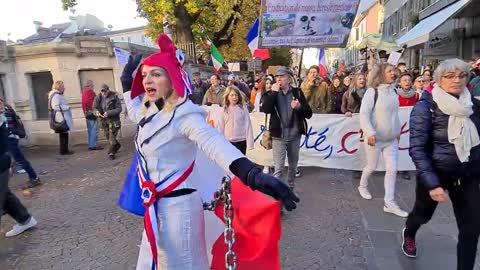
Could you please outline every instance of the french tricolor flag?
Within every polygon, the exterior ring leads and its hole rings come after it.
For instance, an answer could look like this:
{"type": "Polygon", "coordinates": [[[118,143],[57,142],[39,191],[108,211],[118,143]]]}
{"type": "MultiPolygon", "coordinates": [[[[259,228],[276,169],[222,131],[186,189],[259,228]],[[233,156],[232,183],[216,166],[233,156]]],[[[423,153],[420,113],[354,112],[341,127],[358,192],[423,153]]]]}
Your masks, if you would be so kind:
{"type": "Polygon", "coordinates": [[[326,61],[325,52],[324,48],[320,48],[319,51],[319,57],[318,55],[319,63],[319,76],[324,77],[326,77],[328,74],[327,64],[326,61]]]}
{"type": "Polygon", "coordinates": [[[267,49],[258,49],[259,37],[259,19],[257,18],[248,33],[246,39],[248,47],[249,47],[252,54],[252,57],[260,58],[261,60],[265,60],[269,58],[270,58],[269,50],[267,49]]]}

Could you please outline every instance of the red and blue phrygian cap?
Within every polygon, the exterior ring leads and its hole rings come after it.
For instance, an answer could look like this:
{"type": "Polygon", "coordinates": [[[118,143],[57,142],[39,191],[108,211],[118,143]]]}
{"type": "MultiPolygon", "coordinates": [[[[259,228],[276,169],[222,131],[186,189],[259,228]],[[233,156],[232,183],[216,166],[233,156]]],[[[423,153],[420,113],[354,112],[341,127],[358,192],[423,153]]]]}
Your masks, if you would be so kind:
{"type": "Polygon", "coordinates": [[[183,68],[183,64],[185,59],[181,50],[177,50],[170,38],[164,34],[160,34],[157,41],[160,51],[147,57],[139,67],[134,78],[131,89],[131,97],[132,99],[144,93],[145,91],[142,81],[142,69],[143,65],[163,67],[166,70],[170,78],[170,80],[175,91],[179,97],[184,97],[186,93],[191,95],[192,91],[192,85],[188,73],[183,68]]]}

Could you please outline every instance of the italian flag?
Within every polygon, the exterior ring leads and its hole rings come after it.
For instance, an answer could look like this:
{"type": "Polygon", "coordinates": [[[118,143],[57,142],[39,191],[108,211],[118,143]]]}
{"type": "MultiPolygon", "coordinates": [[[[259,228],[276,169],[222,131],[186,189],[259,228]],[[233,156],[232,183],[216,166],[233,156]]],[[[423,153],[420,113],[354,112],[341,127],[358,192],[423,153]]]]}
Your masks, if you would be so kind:
{"type": "Polygon", "coordinates": [[[224,58],[215,46],[209,39],[207,42],[207,43],[210,47],[211,56],[215,71],[218,72],[219,72],[221,68],[224,63],[224,58]]]}

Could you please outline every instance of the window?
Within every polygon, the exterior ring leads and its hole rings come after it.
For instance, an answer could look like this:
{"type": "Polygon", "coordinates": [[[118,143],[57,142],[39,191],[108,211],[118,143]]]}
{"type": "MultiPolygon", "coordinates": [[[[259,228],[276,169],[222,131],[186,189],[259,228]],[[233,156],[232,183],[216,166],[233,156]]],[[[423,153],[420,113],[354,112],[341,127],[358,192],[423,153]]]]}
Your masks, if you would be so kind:
{"type": "Polygon", "coordinates": [[[130,43],[131,43],[131,37],[129,35],[127,38],[127,42],[130,43]]]}
{"type": "Polygon", "coordinates": [[[36,119],[48,119],[48,94],[51,89],[53,84],[53,80],[52,76],[50,72],[40,72],[28,74],[30,79],[31,86],[35,107],[36,119]]]}
{"type": "Polygon", "coordinates": [[[142,44],[145,44],[145,37],[143,34],[141,37],[142,44]]]}
{"type": "Polygon", "coordinates": [[[114,83],[113,72],[111,69],[105,69],[103,70],[80,70],[79,73],[80,84],[82,87],[86,84],[87,80],[92,80],[93,82],[95,91],[98,93],[100,92],[100,88],[102,84],[107,84],[111,90],[116,91],[114,83]]]}
{"type": "Polygon", "coordinates": [[[359,39],[359,29],[357,26],[355,29],[355,40],[358,41],[359,39]]]}

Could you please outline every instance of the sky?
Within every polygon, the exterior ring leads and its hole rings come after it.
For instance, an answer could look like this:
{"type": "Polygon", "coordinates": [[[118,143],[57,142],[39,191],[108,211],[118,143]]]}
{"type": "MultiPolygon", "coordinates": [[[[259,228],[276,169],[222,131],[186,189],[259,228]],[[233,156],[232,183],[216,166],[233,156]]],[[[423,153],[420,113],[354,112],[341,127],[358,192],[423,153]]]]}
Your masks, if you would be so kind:
{"type": "Polygon", "coordinates": [[[70,16],[90,14],[95,16],[104,22],[105,27],[110,24],[113,26],[113,30],[117,30],[146,25],[147,21],[142,18],[137,18],[136,5],[135,0],[77,0],[78,5],[75,8],[75,14],[63,10],[61,6],[61,0],[0,0],[1,4],[0,29],[0,40],[5,40],[9,38],[14,41],[25,38],[35,33],[35,27],[32,21],[38,21],[42,22],[44,27],[49,27],[53,24],[68,22],[70,16]],[[7,33],[11,33],[9,37],[7,33]]]}

